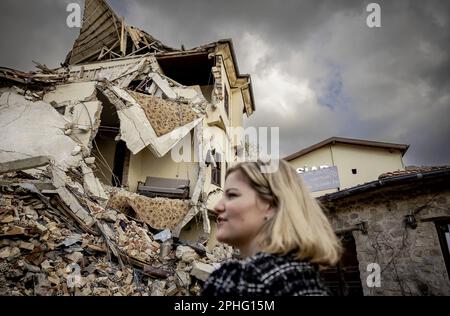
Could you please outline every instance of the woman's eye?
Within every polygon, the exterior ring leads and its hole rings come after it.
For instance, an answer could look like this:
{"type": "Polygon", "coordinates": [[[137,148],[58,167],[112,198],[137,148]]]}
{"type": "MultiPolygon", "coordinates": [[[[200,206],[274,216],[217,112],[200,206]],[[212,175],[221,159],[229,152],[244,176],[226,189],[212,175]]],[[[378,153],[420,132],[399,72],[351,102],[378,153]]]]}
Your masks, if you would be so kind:
{"type": "Polygon", "coordinates": [[[237,196],[237,194],[233,193],[229,193],[227,194],[228,198],[233,198],[237,196]]]}

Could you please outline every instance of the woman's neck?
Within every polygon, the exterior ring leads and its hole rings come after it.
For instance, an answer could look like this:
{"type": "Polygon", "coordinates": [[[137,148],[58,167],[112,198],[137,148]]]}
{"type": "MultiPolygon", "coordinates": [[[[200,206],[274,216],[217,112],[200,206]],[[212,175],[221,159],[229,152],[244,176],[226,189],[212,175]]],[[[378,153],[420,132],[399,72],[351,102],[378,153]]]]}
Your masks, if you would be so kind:
{"type": "Polygon", "coordinates": [[[245,258],[250,257],[261,251],[261,249],[258,242],[254,239],[253,241],[247,244],[238,246],[236,247],[239,249],[241,258],[245,258]]]}

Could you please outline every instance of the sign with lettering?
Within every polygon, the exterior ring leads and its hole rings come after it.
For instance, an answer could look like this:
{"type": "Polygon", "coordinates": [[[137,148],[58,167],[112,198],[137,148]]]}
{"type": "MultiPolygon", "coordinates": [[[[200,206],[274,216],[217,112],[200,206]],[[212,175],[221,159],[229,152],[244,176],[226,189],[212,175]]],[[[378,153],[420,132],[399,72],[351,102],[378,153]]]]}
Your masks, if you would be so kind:
{"type": "Polygon", "coordinates": [[[299,174],[308,188],[312,192],[321,191],[331,189],[335,189],[341,186],[340,185],[338,171],[336,165],[331,167],[326,168],[305,172],[299,174]]]}

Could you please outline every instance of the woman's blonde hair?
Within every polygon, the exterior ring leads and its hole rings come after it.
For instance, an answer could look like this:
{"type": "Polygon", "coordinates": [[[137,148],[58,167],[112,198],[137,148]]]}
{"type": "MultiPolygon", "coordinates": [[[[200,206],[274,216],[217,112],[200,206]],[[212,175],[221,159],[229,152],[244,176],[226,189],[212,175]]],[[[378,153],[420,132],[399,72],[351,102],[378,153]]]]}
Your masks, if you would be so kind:
{"type": "Polygon", "coordinates": [[[238,171],[256,192],[261,199],[270,203],[276,210],[275,215],[266,224],[263,228],[260,237],[262,250],[269,253],[279,253],[284,254],[294,251],[298,260],[309,260],[322,266],[335,265],[341,257],[341,245],[328,220],[318,202],[314,199],[293,167],[284,160],[279,160],[278,171],[263,173],[265,165],[261,162],[242,162],[232,167],[227,170],[226,177],[232,173],[238,171]]]}

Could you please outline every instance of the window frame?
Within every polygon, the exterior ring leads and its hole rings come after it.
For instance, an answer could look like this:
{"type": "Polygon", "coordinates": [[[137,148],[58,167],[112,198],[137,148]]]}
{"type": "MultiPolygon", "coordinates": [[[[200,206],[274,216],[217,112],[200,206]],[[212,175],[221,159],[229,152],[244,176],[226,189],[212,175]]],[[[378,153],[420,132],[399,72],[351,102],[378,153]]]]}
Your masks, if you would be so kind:
{"type": "Polygon", "coordinates": [[[215,162],[217,167],[211,166],[211,184],[215,185],[219,187],[222,187],[221,182],[222,184],[222,169],[221,154],[217,152],[215,152],[214,157],[215,162]]]}
{"type": "Polygon", "coordinates": [[[226,86],[224,86],[224,109],[228,118],[229,120],[230,118],[230,108],[229,95],[228,90],[226,86]]]}
{"type": "Polygon", "coordinates": [[[437,231],[439,242],[444,259],[447,271],[448,278],[450,279],[450,245],[446,237],[446,233],[450,233],[450,218],[446,219],[440,220],[434,222],[437,231]]]}

